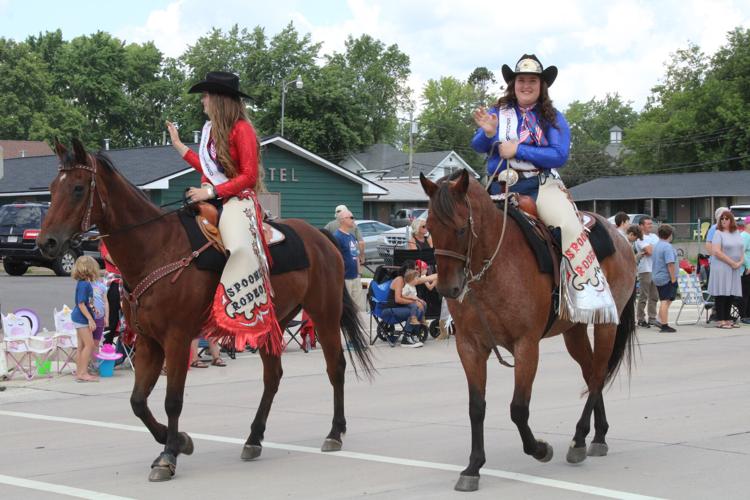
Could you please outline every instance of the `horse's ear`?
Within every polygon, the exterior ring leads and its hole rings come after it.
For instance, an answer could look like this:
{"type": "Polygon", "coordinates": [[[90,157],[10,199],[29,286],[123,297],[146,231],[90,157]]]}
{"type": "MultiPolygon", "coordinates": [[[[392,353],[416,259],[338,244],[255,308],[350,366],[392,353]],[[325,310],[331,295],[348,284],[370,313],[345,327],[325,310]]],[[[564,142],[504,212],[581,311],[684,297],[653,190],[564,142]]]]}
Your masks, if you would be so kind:
{"type": "Polygon", "coordinates": [[[86,150],[82,142],[78,138],[73,138],[72,141],[73,149],[75,157],[76,162],[80,164],[84,165],[86,164],[87,154],[86,150]]]}
{"type": "Polygon", "coordinates": [[[53,150],[61,161],[67,152],[67,148],[61,143],[57,137],[55,137],[53,143],[53,150]]]}
{"type": "Polygon", "coordinates": [[[464,168],[461,172],[458,178],[457,178],[453,187],[453,191],[460,195],[464,195],[468,190],[470,177],[467,169],[464,168]]]}
{"type": "Polygon", "coordinates": [[[438,188],[437,184],[433,182],[429,179],[420,171],[420,182],[422,186],[424,191],[428,196],[431,199],[438,188]]]}

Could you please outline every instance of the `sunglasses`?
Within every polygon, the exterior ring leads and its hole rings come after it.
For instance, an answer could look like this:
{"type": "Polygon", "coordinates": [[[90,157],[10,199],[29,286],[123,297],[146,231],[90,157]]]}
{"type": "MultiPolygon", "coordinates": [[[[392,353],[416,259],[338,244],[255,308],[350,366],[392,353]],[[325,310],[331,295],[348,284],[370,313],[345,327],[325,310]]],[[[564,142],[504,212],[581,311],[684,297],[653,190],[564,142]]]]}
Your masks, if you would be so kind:
{"type": "Polygon", "coordinates": [[[356,219],[352,216],[348,216],[350,217],[345,217],[345,219],[355,220],[356,219]]]}

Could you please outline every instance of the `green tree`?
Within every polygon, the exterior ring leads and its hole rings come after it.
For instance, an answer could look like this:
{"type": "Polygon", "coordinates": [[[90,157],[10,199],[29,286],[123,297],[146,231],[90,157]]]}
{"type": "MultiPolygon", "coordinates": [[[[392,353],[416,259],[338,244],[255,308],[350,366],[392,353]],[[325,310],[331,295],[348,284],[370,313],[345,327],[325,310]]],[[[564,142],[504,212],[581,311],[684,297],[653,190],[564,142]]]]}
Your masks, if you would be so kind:
{"type": "Polygon", "coordinates": [[[634,111],[630,102],[624,102],[617,93],[607,95],[602,99],[592,99],[586,102],[573,101],[564,113],[571,130],[571,153],[568,163],[560,172],[567,185],[572,186],[605,175],[616,175],[622,173],[622,152],[614,151],[607,152],[606,148],[610,141],[610,128],[617,125],[622,129],[632,127],[638,118],[638,114],[634,111]]]}
{"type": "Polygon", "coordinates": [[[419,118],[419,135],[416,144],[417,151],[452,150],[460,154],[464,160],[475,168],[481,170],[482,158],[469,147],[476,128],[472,118],[472,112],[476,105],[478,96],[475,86],[470,83],[461,81],[453,77],[442,77],[436,80],[429,80],[425,86],[422,93],[423,108],[419,118]]]}
{"type": "Polygon", "coordinates": [[[475,103],[477,107],[487,107],[490,105],[489,98],[489,86],[496,83],[496,79],[492,71],[491,71],[485,67],[478,67],[473,70],[468,79],[468,83],[474,87],[476,93],[477,99],[475,103]]]}

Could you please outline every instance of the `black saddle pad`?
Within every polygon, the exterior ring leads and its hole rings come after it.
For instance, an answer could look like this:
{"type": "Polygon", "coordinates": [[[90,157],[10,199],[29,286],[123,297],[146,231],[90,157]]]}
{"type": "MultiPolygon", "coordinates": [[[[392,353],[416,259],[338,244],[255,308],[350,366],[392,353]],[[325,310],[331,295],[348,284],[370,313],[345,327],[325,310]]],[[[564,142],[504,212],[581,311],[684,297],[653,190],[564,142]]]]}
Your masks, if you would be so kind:
{"type": "MultiPolygon", "coordinates": [[[[289,225],[268,221],[266,222],[285,235],[285,240],[281,243],[270,247],[270,252],[273,263],[271,270],[272,275],[305,269],[309,268],[309,260],[302,239],[289,225]]],[[[178,216],[185,230],[193,250],[199,249],[208,241],[199,228],[195,220],[195,216],[188,212],[182,210],[178,212],[178,216]]],[[[226,262],[226,257],[212,246],[200,255],[195,261],[198,269],[213,271],[220,273],[226,262]]]]}
{"type": "MultiPolygon", "coordinates": [[[[551,256],[546,244],[538,235],[534,227],[537,221],[529,218],[520,210],[516,207],[509,204],[508,209],[508,216],[512,218],[519,225],[528,243],[535,255],[540,271],[544,273],[551,274],[554,272],[554,268],[551,256]]],[[[598,218],[590,230],[589,238],[598,260],[601,262],[615,252],[614,244],[609,233],[598,218]]],[[[560,232],[557,227],[551,232],[556,239],[558,247],[560,246],[560,232]]]]}
{"type": "Polygon", "coordinates": [[[285,224],[272,221],[265,221],[269,224],[285,235],[285,241],[270,247],[270,252],[273,263],[271,270],[272,275],[282,274],[288,272],[307,269],[310,265],[303,240],[292,227],[285,224]]]}

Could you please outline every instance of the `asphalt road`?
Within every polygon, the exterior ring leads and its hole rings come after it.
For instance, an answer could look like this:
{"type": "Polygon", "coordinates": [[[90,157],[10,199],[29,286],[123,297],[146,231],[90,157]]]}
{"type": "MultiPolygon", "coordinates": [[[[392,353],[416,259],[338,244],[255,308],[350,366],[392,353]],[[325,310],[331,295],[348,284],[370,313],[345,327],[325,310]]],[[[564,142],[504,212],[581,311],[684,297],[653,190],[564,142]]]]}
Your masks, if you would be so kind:
{"type": "MultiPolygon", "coordinates": [[[[373,350],[379,372],[372,383],[355,380],[350,369],[346,391],[348,429],[343,452],[323,455],[317,452],[331,424],[332,396],[320,350],[305,354],[292,346],[284,355],[284,377],[269,418],[263,455],[255,462],[241,462],[239,455],[262,391],[261,363],[257,355],[242,354],[225,368],[194,369],[189,372],[180,429],[192,434],[196,453],[179,458],[176,478],[168,483],[148,483],[148,471],[161,448],[132,414],[128,401],[133,375],[129,369],[117,369],[114,377],[92,384],[75,384],[70,375],[1,383],[8,389],[0,394],[0,498],[309,498],[594,498],[746,498],[750,460],[750,374],[746,353],[750,352],[750,326],[728,331],[700,326],[681,326],[675,335],[639,329],[640,351],[631,379],[622,373],[606,394],[610,452],[607,457],[590,458],[578,466],[565,463],[565,454],[583,405],[581,376],[559,337],[541,342],[541,359],[533,393],[530,424],[537,437],[551,442],[556,455],[544,465],[523,454],[520,439],[509,415],[513,371],[490,361],[485,436],[487,458],[478,493],[460,494],[452,490],[459,471],[467,465],[470,443],[467,387],[453,342],[428,341],[423,349],[389,348],[377,343],[373,350]]],[[[0,283],[4,312],[17,306],[50,312],[42,318],[51,324],[51,308],[72,297],[73,283],[69,278],[1,278],[0,283]]],[[[164,421],[163,400],[166,382],[162,377],[151,396],[151,407],[157,419],[164,421]]]]}

